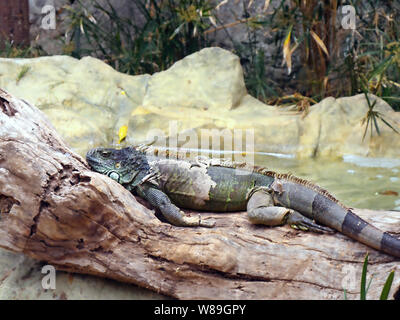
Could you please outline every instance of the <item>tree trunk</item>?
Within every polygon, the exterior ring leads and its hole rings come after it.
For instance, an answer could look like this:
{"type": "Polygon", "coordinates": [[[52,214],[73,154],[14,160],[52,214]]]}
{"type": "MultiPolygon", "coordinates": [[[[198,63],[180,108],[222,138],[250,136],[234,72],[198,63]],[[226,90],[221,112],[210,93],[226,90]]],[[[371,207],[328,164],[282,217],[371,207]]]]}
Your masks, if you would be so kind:
{"type": "MultiPolygon", "coordinates": [[[[0,1],[0,40],[13,41],[17,45],[29,45],[29,11],[28,0],[14,0],[10,1],[0,1]]],[[[4,45],[1,42],[0,47],[4,45]]]]}
{"type": "MultiPolygon", "coordinates": [[[[96,275],[136,284],[173,297],[185,299],[344,299],[343,288],[347,289],[348,298],[358,298],[362,264],[365,254],[369,251],[369,274],[375,273],[367,298],[378,298],[384,282],[390,271],[399,268],[399,261],[356,242],[338,233],[327,235],[299,232],[286,227],[269,228],[250,224],[244,213],[201,213],[216,220],[216,228],[180,228],[161,222],[152,211],[120,185],[107,177],[90,171],[85,161],[66,146],[42,112],[28,103],[0,90],[0,246],[47,262],[62,270],[96,275]]],[[[400,212],[375,212],[367,210],[355,210],[363,217],[383,229],[393,232],[400,232],[400,212]]],[[[390,297],[397,292],[400,282],[396,274],[390,297]]]]}

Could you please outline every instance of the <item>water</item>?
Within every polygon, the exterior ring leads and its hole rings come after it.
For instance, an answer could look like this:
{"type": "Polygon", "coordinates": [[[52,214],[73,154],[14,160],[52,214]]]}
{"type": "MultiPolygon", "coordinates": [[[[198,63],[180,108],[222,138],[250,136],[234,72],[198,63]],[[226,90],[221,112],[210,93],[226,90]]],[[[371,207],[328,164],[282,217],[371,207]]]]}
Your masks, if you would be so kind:
{"type": "Polygon", "coordinates": [[[400,210],[400,159],[372,159],[349,155],[337,160],[311,159],[300,159],[259,154],[255,156],[255,163],[266,167],[274,171],[283,172],[289,172],[297,176],[311,181],[326,189],[342,202],[349,207],[373,209],[392,210],[400,210]]]}

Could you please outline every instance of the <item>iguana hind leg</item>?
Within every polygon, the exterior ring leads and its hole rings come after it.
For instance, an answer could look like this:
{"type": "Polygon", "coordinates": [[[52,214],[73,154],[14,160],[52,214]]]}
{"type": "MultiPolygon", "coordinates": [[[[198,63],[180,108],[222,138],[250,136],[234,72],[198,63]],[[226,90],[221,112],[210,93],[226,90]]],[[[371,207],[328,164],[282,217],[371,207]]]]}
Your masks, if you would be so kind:
{"type": "Polygon", "coordinates": [[[173,204],[169,198],[165,193],[158,189],[145,184],[144,184],[137,187],[137,190],[140,196],[148,200],[151,205],[159,209],[164,217],[172,224],[177,226],[190,227],[198,226],[207,227],[214,227],[216,221],[210,220],[202,220],[200,214],[198,217],[194,217],[186,216],[178,207],[173,204]]]}
{"type": "Polygon", "coordinates": [[[251,193],[247,203],[247,211],[248,217],[251,223],[258,224],[262,224],[270,226],[275,226],[285,224],[287,216],[290,212],[288,208],[274,206],[273,199],[271,195],[266,189],[261,188],[251,193]]]}
{"type": "Polygon", "coordinates": [[[305,231],[311,231],[319,233],[332,233],[336,231],[332,229],[315,223],[310,219],[304,216],[300,213],[297,211],[290,209],[290,212],[287,217],[286,223],[295,229],[299,229],[305,231]]]}
{"type": "Polygon", "coordinates": [[[266,188],[259,188],[251,193],[247,205],[247,211],[250,222],[257,224],[262,224],[270,226],[274,226],[286,224],[290,225],[293,228],[307,231],[320,232],[332,232],[333,230],[315,223],[310,219],[302,215],[297,211],[283,207],[274,206],[274,202],[272,196],[266,188]]]}

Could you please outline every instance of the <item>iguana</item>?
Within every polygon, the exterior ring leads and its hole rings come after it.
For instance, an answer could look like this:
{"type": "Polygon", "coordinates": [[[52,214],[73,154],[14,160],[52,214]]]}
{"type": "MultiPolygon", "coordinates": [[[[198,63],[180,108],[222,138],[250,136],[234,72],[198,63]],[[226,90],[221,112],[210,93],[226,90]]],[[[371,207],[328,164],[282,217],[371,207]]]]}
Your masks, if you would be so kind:
{"type": "Polygon", "coordinates": [[[106,175],[146,200],[154,207],[158,209],[169,223],[178,226],[190,226],[213,227],[216,222],[198,217],[184,215],[180,208],[218,212],[239,211],[247,210],[248,217],[251,223],[273,226],[288,224],[294,228],[319,232],[331,232],[335,230],[371,247],[400,258],[400,240],[378,229],[357,216],[352,210],[341,203],[326,190],[308,181],[289,174],[281,174],[257,167],[250,169],[235,164],[208,160],[201,158],[190,160],[175,158],[163,158],[151,155],[152,151],[133,147],[119,149],[105,148],[96,148],[89,151],[86,158],[92,170],[106,175]]]}

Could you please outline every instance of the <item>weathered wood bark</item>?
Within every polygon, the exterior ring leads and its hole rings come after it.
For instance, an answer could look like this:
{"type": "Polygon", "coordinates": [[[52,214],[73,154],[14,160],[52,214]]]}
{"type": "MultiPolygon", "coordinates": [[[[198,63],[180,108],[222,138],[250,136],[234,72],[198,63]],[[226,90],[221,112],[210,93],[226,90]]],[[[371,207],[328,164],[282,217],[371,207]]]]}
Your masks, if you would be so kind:
{"type": "MultiPolygon", "coordinates": [[[[321,235],[298,232],[287,227],[270,228],[251,225],[244,214],[237,213],[221,214],[203,213],[217,220],[217,225],[214,229],[198,228],[179,228],[159,221],[151,210],[147,208],[121,186],[107,177],[90,171],[84,160],[67,147],[42,112],[31,105],[0,90],[0,246],[16,252],[22,252],[34,258],[46,261],[62,270],[98,275],[136,284],[176,298],[233,299],[343,299],[343,288],[347,289],[348,298],[358,298],[359,284],[363,259],[366,252],[370,252],[369,273],[376,273],[367,297],[378,298],[384,282],[391,269],[399,269],[399,260],[373,250],[338,233],[331,235],[321,235]]],[[[356,210],[361,216],[383,229],[393,232],[400,232],[400,213],[356,210]]],[[[391,292],[391,298],[399,289],[400,281],[398,271],[391,292]]]]}

